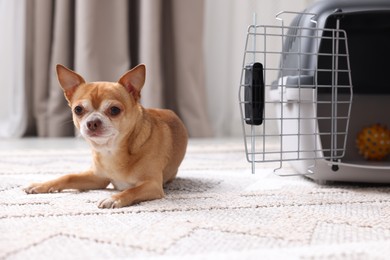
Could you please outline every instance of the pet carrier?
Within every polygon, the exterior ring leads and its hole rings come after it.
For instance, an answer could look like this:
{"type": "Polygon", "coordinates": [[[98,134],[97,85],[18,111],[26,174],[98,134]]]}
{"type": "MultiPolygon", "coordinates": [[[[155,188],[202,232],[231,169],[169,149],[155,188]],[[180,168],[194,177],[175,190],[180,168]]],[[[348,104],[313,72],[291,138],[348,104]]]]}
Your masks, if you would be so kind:
{"type": "Polygon", "coordinates": [[[247,160],[252,163],[252,171],[255,172],[255,163],[264,162],[279,163],[275,170],[277,174],[284,175],[283,171],[277,171],[288,161],[297,174],[305,175],[317,181],[390,182],[390,156],[376,157],[366,153],[381,153],[385,155],[390,152],[390,133],[385,126],[390,126],[390,87],[387,76],[390,71],[390,1],[362,1],[350,0],[348,1],[318,1],[301,13],[291,12],[282,12],[276,15],[276,25],[253,25],[248,28],[239,93],[239,99],[247,160]],[[290,25],[285,25],[285,17],[291,15],[295,17],[290,25]],[[364,128],[372,125],[374,128],[366,128],[363,137],[358,137],[364,128]],[[368,151],[359,153],[358,145],[368,151]],[[273,60],[279,60],[279,64],[274,64],[273,60]],[[367,160],[364,155],[372,160],[367,160]]]}

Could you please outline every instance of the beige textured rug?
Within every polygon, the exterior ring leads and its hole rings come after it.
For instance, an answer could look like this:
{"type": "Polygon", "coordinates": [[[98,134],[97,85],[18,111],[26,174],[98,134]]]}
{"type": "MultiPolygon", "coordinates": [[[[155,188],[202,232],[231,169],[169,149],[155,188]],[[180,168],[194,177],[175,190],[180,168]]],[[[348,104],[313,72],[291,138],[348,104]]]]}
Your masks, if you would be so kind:
{"type": "Polygon", "coordinates": [[[97,209],[97,202],[115,192],[111,190],[83,192],[69,191],[62,193],[34,195],[27,195],[20,189],[32,181],[44,181],[63,174],[89,168],[89,150],[82,148],[72,149],[17,150],[0,153],[0,259],[101,259],[136,258],[221,259],[385,259],[390,255],[390,186],[341,185],[329,186],[320,186],[302,177],[279,177],[274,175],[271,168],[258,165],[256,175],[250,174],[250,165],[245,161],[242,142],[192,141],[177,180],[166,187],[166,197],[161,200],[152,201],[121,209],[97,209]]]}

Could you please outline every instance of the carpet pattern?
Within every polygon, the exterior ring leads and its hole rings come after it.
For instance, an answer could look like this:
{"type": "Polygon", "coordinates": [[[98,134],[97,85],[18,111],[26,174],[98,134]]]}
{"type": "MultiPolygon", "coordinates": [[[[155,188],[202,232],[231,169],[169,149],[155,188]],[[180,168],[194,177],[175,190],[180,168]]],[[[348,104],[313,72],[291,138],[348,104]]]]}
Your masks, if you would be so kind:
{"type": "Polygon", "coordinates": [[[390,187],[340,184],[322,186],[302,177],[280,177],[273,174],[273,165],[257,165],[257,174],[251,174],[249,164],[245,161],[243,146],[240,141],[215,142],[191,141],[185,160],[182,165],[177,179],[165,187],[166,195],[164,199],[146,202],[122,209],[97,209],[97,202],[115,193],[113,189],[83,192],[73,191],[50,194],[26,195],[21,189],[31,182],[44,181],[67,173],[82,171],[89,167],[90,153],[87,149],[65,150],[19,150],[0,153],[0,259],[44,259],[48,258],[63,259],[116,259],[121,258],[144,259],[217,259],[265,259],[269,258],[308,259],[386,259],[390,252],[390,187]]]}

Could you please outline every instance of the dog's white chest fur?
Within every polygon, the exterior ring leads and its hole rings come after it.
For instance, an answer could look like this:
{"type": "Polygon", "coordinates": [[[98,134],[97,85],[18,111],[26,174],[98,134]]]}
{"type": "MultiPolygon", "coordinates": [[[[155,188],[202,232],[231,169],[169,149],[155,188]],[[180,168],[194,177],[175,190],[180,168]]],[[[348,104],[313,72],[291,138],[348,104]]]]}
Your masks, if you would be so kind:
{"type": "Polygon", "coordinates": [[[131,184],[126,182],[115,180],[111,180],[111,182],[113,185],[115,189],[120,190],[125,190],[133,187],[135,186],[131,184]]]}

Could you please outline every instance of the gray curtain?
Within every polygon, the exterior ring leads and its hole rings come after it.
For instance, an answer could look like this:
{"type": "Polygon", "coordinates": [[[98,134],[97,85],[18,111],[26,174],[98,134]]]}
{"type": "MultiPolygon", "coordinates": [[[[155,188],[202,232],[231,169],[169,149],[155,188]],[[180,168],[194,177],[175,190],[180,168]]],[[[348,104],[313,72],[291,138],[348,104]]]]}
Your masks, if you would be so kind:
{"type": "Polygon", "coordinates": [[[203,1],[183,0],[112,0],[29,0],[27,14],[26,77],[27,81],[26,92],[29,102],[29,126],[26,135],[35,135],[43,137],[72,136],[74,132],[71,115],[57,81],[55,73],[55,65],[59,63],[73,69],[82,75],[88,81],[117,81],[124,72],[139,63],[145,63],[147,67],[147,79],[142,94],[142,102],[145,107],[156,107],[173,109],[184,121],[192,137],[207,137],[212,134],[207,112],[204,79],[203,48],[203,1]]]}

